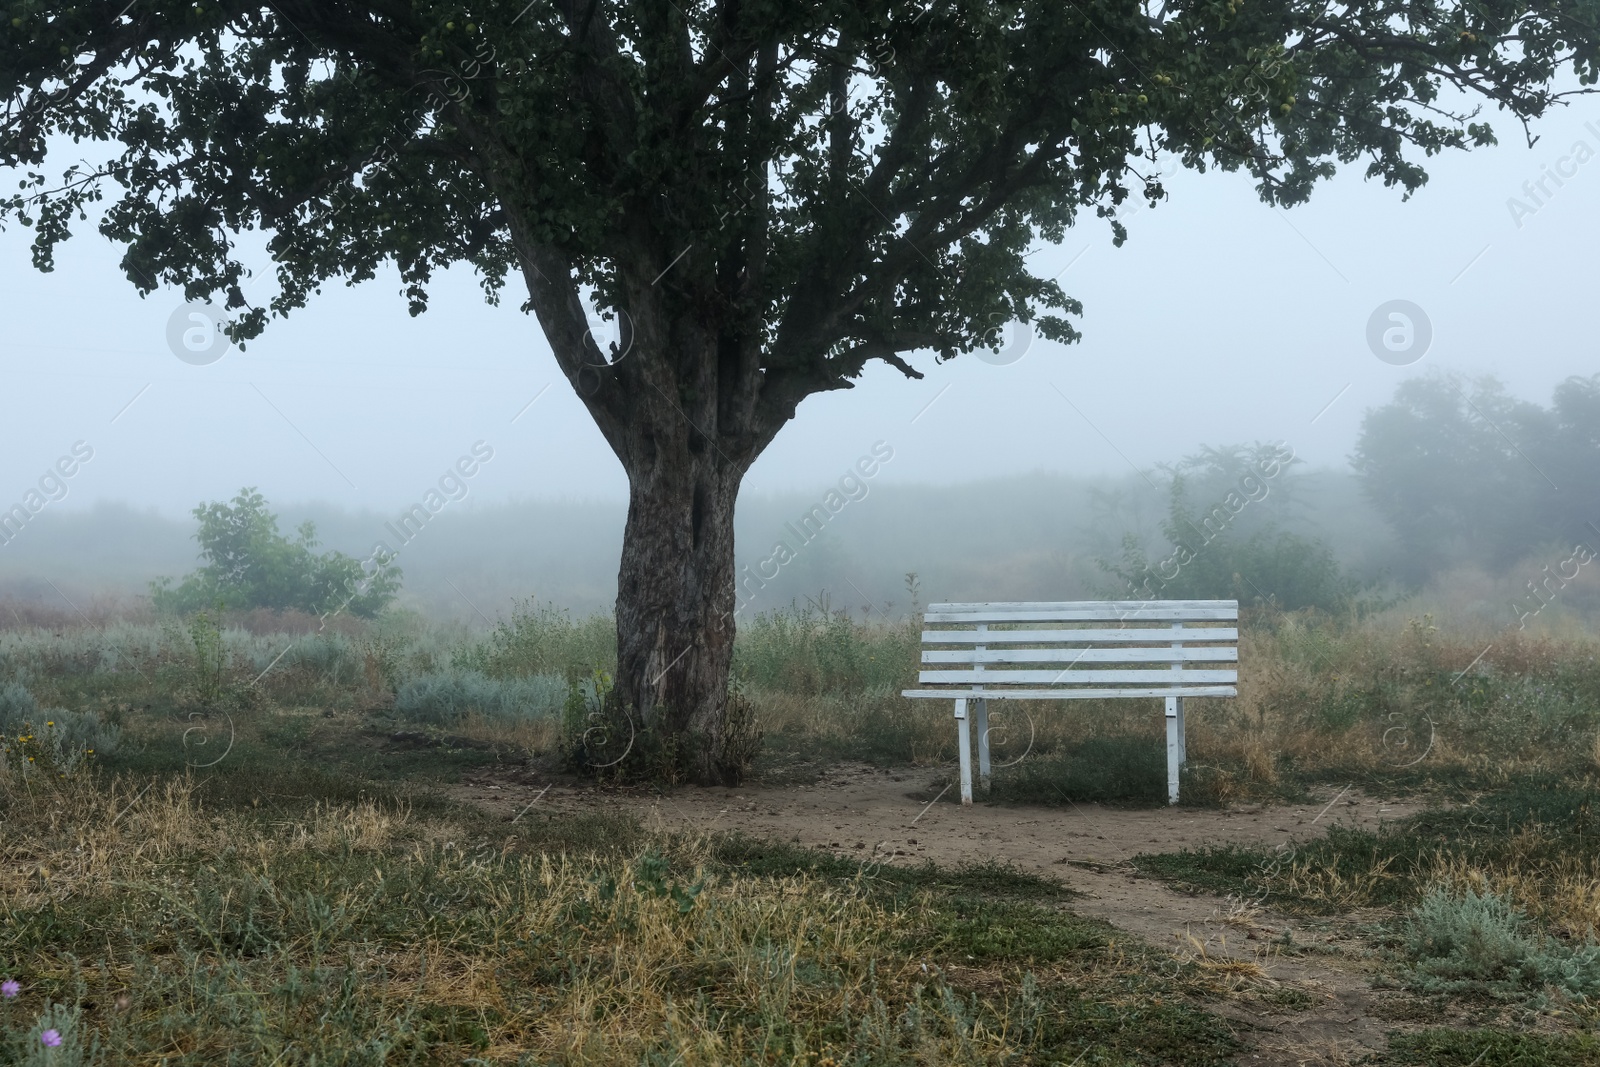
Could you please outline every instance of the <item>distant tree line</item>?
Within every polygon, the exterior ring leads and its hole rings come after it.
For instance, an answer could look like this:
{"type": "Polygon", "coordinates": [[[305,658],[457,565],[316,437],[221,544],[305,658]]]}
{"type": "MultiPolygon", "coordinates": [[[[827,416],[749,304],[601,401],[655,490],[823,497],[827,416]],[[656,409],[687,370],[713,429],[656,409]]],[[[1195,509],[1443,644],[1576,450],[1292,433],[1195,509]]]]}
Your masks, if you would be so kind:
{"type": "Polygon", "coordinates": [[[1500,382],[1488,377],[1469,382],[1456,375],[1437,373],[1403,383],[1390,403],[1367,413],[1352,461],[1369,499],[1392,528],[1398,541],[1396,579],[1415,586],[1450,568],[1472,564],[1494,573],[1541,552],[1571,551],[1577,543],[1600,549],[1600,375],[1568,378],[1556,387],[1549,408],[1511,397],[1500,382]]]}
{"type": "Polygon", "coordinates": [[[1118,599],[1235,599],[1244,604],[1295,610],[1311,608],[1340,613],[1360,607],[1370,587],[1345,573],[1331,548],[1320,539],[1306,537],[1283,528],[1297,505],[1292,467],[1300,462],[1286,444],[1257,444],[1253,446],[1209,447],[1164,468],[1169,478],[1167,516],[1159,525],[1171,548],[1158,560],[1150,560],[1142,537],[1125,534],[1119,561],[1100,561],[1101,569],[1118,580],[1106,593],[1118,599]]]}
{"type": "MultiPolygon", "coordinates": [[[[1395,536],[1388,577],[1402,587],[1417,587],[1458,566],[1476,566],[1497,574],[1532,556],[1567,561],[1578,545],[1585,560],[1600,554],[1600,375],[1569,378],[1556,387],[1549,407],[1516,399],[1497,381],[1437,373],[1402,383],[1391,402],[1366,413],[1352,462],[1363,491],[1395,536]]],[[[1302,463],[1284,444],[1209,447],[1161,468],[1166,476],[1164,518],[1134,524],[1168,545],[1153,551],[1139,534],[1124,534],[1116,561],[1097,560],[1107,580],[1100,592],[1121,599],[1235,598],[1246,604],[1343,612],[1378,605],[1376,580],[1360,580],[1348,572],[1329,543],[1290,528],[1306,506],[1296,470],[1302,463]]],[[[368,576],[359,561],[340,552],[320,552],[312,523],[285,537],[260,493],[246,488],[231,503],[211,502],[195,508],[203,566],[175,585],[167,578],[152,584],[155,607],[184,613],[220,606],[376,615],[393,600],[401,575],[391,564],[368,576]]],[[[1101,513],[1098,528],[1128,529],[1138,500],[1121,490],[1090,490],[1090,509],[1101,513]]],[[[1101,552],[1115,554],[1118,546],[1108,539],[1101,552]]]]}
{"type": "MultiPolygon", "coordinates": [[[[1438,575],[1464,565],[1499,574],[1530,557],[1568,558],[1575,550],[1588,559],[1600,553],[1600,375],[1568,378],[1556,387],[1549,407],[1516,399],[1492,376],[1471,381],[1442,371],[1402,383],[1391,402],[1366,413],[1352,462],[1363,491],[1395,537],[1386,579],[1402,588],[1419,588],[1438,575]]],[[[1118,561],[1099,560],[1102,571],[1117,579],[1105,592],[1123,599],[1230,598],[1246,603],[1341,611],[1378,606],[1377,580],[1361,581],[1345,571],[1329,544],[1284,528],[1300,506],[1291,467],[1300,461],[1280,454],[1282,446],[1205,448],[1164,469],[1169,478],[1167,512],[1159,527],[1170,548],[1153,560],[1142,537],[1126,534],[1118,561]]]]}

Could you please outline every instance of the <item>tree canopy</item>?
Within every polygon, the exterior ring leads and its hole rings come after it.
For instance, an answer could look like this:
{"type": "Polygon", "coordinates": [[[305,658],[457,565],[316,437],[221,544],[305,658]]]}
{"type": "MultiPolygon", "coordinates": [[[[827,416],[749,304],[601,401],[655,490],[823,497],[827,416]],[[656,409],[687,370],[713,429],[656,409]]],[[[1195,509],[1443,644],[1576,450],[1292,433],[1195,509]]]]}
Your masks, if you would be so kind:
{"type": "Polygon", "coordinates": [[[1297,204],[1341,162],[1365,159],[1367,175],[1413,191],[1425,178],[1416,156],[1493,140],[1471,97],[1526,120],[1562,96],[1552,81],[1563,64],[1593,84],[1597,43],[1594,0],[1338,3],[1291,0],[876,2],[535,0],[526,6],[468,0],[12,2],[0,32],[3,163],[30,169],[4,212],[36,227],[35,262],[46,270],[80,210],[110,195],[99,229],[126,249],[122,267],[143,293],[165,284],[228,300],[242,341],[335,278],[368,279],[386,262],[399,267],[415,314],[425,308],[433,272],[455,261],[473,264],[491,295],[518,269],[564,370],[578,381],[609,438],[649,360],[609,361],[590,336],[579,293],[641,325],[640,289],[661,289],[660,314],[692,309],[704,329],[763,372],[761,405],[785,417],[809,391],[846,387],[868,361],[926,348],[946,357],[997,341],[1007,321],[1037,318],[1044,336],[1070,340],[1076,303],[1024,261],[1035,239],[1057,240],[1085,209],[1110,218],[1129,195],[1161,198],[1152,157],[1171,152],[1192,167],[1249,168],[1269,202],[1297,204]],[[278,283],[270,297],[246,297],[245,230],[265,231],[278,283]],[[52,136],[111,144],[108,158],[71,166],[60,181],[41,171],[52,136]]]}

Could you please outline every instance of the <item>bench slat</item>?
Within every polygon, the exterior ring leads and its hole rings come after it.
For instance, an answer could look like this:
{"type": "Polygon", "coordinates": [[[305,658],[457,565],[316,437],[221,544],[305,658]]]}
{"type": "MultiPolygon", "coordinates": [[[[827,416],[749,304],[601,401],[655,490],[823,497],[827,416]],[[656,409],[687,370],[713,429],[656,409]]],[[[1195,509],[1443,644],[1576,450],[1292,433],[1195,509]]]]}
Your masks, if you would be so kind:
{"type": "Polygon", "coordinates": [[[1145,663],[1200,662],[1237,662],[1238,653],[1235,647],[1170,648],[1116,647],[1103,649],[1095,648],[991,649],[985,651],[944,649],[923,652],[921,662],[931,664],[1046,663],[1145,663]]]}
{"type": "Polygon", "coordinates": [[[1001,606],[993,610],[979,611],[939,612],[931,609],[924,614],[924,623],[1097,622],[1134,620],[1141,621],[1236,621],[1238,608],[1178,608],[1156,609],[1147,606],[1120,608],[1113,606],[1063,610],[1024,610],[1019,607],[1007,611],[1001,606]]]}
{"type": "Polygon", "coordinates": [[[1056,629],[992,630],[981,633],[975,629],[924,631],[921,636],[923,644],[991,645],[1020,643],[1037,644],[1062,644],[1120,642],[1154,643],[1159,642],[1199,642],[1238,641],[1238,629],[1231,627],[1131,627],[1119,629],[1064,628],[1056,629]]]}
{"type": "Polygon", "coordinates": [[[901,696],[909,698],[964,699],[1019,700],[1090,699],[1186,697],[1234,697],[1238,694],[1235,686],[1179,686],[1159,688],[1092,688],[1032,690],[1023,689],[1001,690],[964,690],[951,688],[932,690],[903,690],[901,696]]]}
{"type": "MultiPolygon", "coordinates": [[[[1169,678],[1174,686],[1186,683],[1234,683],[1237,679],[1237,670],[1174,670],[1170,671],[1128,670],[1070,670],[948,670],[919,672],[918,681],[924,684],[970,685],[975,684],[1016,684],[1071,685],[1093,683],[1159,684],[1169,678]]],[[[949,695],[957,698],[963,694],[953,690],[949,695]]]]}

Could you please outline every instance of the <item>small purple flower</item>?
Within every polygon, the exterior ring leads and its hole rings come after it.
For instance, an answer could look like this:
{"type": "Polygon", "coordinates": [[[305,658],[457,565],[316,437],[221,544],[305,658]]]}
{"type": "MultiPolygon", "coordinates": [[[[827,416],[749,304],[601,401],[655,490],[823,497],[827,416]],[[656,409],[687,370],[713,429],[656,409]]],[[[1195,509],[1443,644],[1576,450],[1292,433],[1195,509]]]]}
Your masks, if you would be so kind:
{"type": "Polygon", "coordinates": [[[58,1031],[54,1029],[47,1029],[40,1034],[40,1039],[43,1045],[54,1048],[62,1045],[62,1038],[58,1031]]]}
{"type": "Polygon", "coordinates": [[[9,979],[0,984],[0,997],[7,999],[15,998],[20,992],[20,984],[14,980],[9,979]]]}

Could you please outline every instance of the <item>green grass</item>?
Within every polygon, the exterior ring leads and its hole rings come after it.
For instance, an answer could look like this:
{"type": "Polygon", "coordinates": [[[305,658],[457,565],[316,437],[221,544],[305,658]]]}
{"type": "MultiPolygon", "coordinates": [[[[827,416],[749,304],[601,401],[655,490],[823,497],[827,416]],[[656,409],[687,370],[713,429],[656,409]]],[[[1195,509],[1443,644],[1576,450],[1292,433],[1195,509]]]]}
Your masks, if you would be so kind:
{"type": "MultiPolygon", "coordinates": [[[[1510,787],[1529,772],[1571,777],[1595,771],[1600,707],[1594,643],[1506,635],[1489,648],[1439,634],[1426,618],[1401,629],[1268,612],[1246,620],[1240,655],[1252,682],[1238,699],[1196,702],[1185,802],[1209,805],[1299,797],[1317,783],[1353,784],[1368,791],[1467,795],[1510,787]]],[[[103,631],[0,630],[0,675],[25,678],[42,705],[85,711],[184,715],[204,707],[264,704],[358,714],[397,703],[444,723],[470,708],[503,719],[506,708],[551,704],[550,685],[615,668],[614,620],[604,614],[575,618],[558,609],[529,603],[483,638],[402,616],[299,635],[248,633],[236,624],[264,622],[242,617],[219,634],[225,661],[219,678],[207,673],[201,645],[183,625],[110,623],[103,631]]],[[[955,734],[936,702],[903,700],[897,692],[916,677],[919,631],[914,619],[867,625],[834,613],[792,608],[740,621],[733,668],[768,726],[760,772],[777,780],[814,776],[818,761],[860,760],[879,766],[952,764],[955,734]]],[[[998,774],[996,799],[1045,805],[1084,802],[1161,803],[1164,774],[1157,702],[1094,701],[1016,709],[1011,735],[997,745],[998,774]]]]}
{"type": "Polygon", "coordinates": [[[1011,902],[984,897],[952,896],[942,901],[929,928],[912,941],[922,951],[980,964],[994,962],[1021,962],[1035,965],[1067,962],[1089,953],[1098,953],[1123,936],[1108,924],[1026,902],[1011,902]]]}
{"type": "Polygon", "coordinates": [[[1372,831],[1333,826],[1324,834],[1281,851],[1225,845],[1165,854],[1141,854],[1132,861],[1141,872],[1206,892],[1268,897],[1275,903],[1326,913],[1354,906],[1412,906],[1437,879],[1441,859],[1482,870],[1557,871],[1570,864],[1600,870],[1600,785],[1545,777],[1525,779],[1514,789],[1479,797],[1462,807],[1433,809],[1372,831]],[[1319,874],[1321,882],[1296,876],[1301,871],[1319,874]],[[1344,887],[1337,896],[1327,890],[1329,886],[1344,887]]]}
{"type": "Polygon", "coordinates": [[[333,716],[256,701],[205,711],[184,703],[113,704],[106,714],[127,724],[118,750],[68,778],[7,779],[0,790],[0,816],[12,836],[0,885],[0,972],[25,984],[0,1026],[0,1045],[30,1056],[43,1025],[63,1031],[58,1062],[115,1064],[160,1056],[165,1064],[490,1063],[766,1063],[832,1057],[839,1064],[1055,1062],[1221,1066],[1238,1050],[1227,1025],[1200,1006],[1210,981],[1192,967],[1158,978],[1150,951],[1106,925],[1061,910],[1071,894],[1056,882],[1000,864],[891,868],[732,836],[703,841],[649,834],[627,816],[535,813],[513,825],[445,798],[439,787],[508,754],[447,745],[409,751],[386,743],[394,722],[356,708],[355,692],[333,716]],[[648,961],[622,981],[615,960],[648,961]]]}
{"type": "Polygon", "coordinates": [[[217,784],[206,787],[249,799],[270,794],[322,794],[341,799],[374,783],[406,784],[408,793],[457,781],[466,772],[525,759],[526,753],[514,751],[509,745],[477,747],[451,743],[450,734],[375,715],[327,719],[313,712],[136,713],[123,718],[131,724],[117,749],[99,762],[109,770],[143,774],[180,774],[190,768],[217,784]],[[396,731],[427,735],[438,744],[417,745],[390,741],[396,731]],[[272,782],[282,775],[299,781],[272,782]]]}
{"type": "MultiPolygon", "coordinates": [[[[1452,808],[1433,809],[1372,831],[1333,826],[1324,835],[1275,850],[1229,845],[1134,857],[1135,869],[1183,888],[1238,898],[1281,910],[1333,917],[1368,908],[1355,935],[1371,947],[1388,983],[1465,1007],[1483,1022],[1505,1022],[1508,1012],[1549,1009],[1567,1020],[1593,1025],[1600,988],[1600,913],[1595,886],[1600,885],[1600,787],[1544,776],[1452,808]]],[[[1567,1063],[1566,1058],[1538,1059],[1538,1043],[1522,1045],[1490,1035],[1462,1063],[1483,1052],[1486,1062],[1567,1063]]],[[[1440,1036],[1439,1060],[1399,1059],[1394,1063],[1453,1063],[1451,1037],[1440,1036]]]]}
{"type": "Polygon", "coordinates": [[[1478,1030],[1432,1029],[1420,1033],[1395,1035],[1387,1053],[1374,1062],[1377,1067],[1591,1067],[1600,1062],[1600,1039],[1590,1035],[1553,1036],[1534,1034],[1520,1034],[1491,1029],[1478,1030]]]}
{"type": "Polygon", "coordinates": [[[25,984],[0,1027],[0,1042],[24,1043],[54,1003],[82,1012],[62,1023],[76,1063],[123,1063],[161,1056],[166,1064],[454,1063],[474,1054],[491,1063],[771,1062],[831,1053],[841,1064],[1077,1062],[1215,1067],[1238,1050],[1227,1025],[1195,1003],[1209,988],[1193,968],[1161,978],[1152,952],[1105,924],[1060,910],[1061,887],[1002,865],[865,869],[822,855],[734,838],[705,844],[645,836],[632,821],[561,815],[507,826],[441,801],[425,811],[391,795],[359,799],[285,760],[259,808],[242,788],[207,791],[208,780],[160,779],[135,792],[136,779],[74,779],[6,798],[7,822],[27,841],[0,885],[0,973],[25,984]],[[551,1018],[591,1034],[575,1045],[541,1027],[551,1018]],[[616,960],[639,963],[622,978],[616,960]]]}

